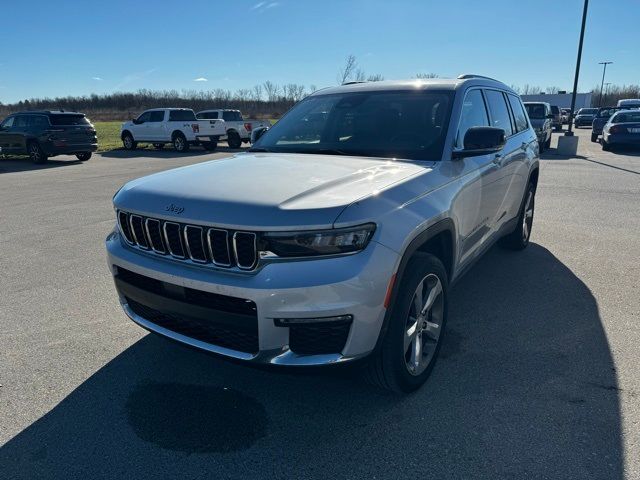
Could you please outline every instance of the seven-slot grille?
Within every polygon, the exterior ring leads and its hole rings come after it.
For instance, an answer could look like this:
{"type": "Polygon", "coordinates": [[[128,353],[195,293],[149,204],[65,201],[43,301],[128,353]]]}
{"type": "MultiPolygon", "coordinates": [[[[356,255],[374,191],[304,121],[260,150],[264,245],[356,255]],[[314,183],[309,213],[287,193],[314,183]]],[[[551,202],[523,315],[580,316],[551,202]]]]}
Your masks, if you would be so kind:
{"type": "Polygon", "coordinates": [[[179,259],[188,259],[194,262],[204,264],[210,264],[221,267],[237,267],[243,270],[251,270],[255,268],[258,260],[256,234],[252,232],[235,231],[188,224],[184,224],[147,217],[118,210],[117,217],[120,231],[128,244],[162,255],[167,255],[179,259]]]}

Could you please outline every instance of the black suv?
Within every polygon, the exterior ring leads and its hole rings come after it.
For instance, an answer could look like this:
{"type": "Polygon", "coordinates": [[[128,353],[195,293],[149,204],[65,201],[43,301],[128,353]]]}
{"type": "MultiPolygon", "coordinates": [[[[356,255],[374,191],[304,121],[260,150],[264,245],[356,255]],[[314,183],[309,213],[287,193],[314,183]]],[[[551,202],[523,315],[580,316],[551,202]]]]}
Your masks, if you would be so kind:
{"type": "Polygon", "coordinates": [[[58,111],[30,111],[11,114],[0,124],[0,154],[28,154],[34,163],[45,163],[49,157],[64,154],[76,155],[79,161],[87,161],[98,146],[95,128],[85,116],[81,113],[58,111]]]}

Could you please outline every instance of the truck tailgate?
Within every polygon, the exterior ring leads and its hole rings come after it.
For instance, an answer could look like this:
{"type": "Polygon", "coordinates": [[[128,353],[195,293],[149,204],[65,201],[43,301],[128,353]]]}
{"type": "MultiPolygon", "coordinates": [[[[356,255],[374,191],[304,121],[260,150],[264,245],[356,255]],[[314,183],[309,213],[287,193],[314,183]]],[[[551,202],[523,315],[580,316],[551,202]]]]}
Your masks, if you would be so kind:
{"type": "Polygon", "coordinates": [[[210,120],[197,120],[195,123],[196,131],[193,132],[198,136],[220,136],[225,134],[225,128],[223,120],[218,120],[212,119],[210,120]]]}

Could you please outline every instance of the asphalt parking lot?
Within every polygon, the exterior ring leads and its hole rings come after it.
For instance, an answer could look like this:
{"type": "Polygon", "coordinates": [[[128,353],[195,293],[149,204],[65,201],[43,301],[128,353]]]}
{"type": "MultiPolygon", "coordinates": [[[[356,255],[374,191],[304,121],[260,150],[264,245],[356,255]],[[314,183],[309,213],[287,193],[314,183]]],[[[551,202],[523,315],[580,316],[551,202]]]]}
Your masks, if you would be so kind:
{"type": "Polygon", "coordinates": [[[225,149],[213,154],[194,150],[190,155],[177,155],[170,151],[113,152],[95,156],[85,164],[58,157],[42,168],[23,160],[0,160],[0,478],[431,478],[640,479],[640,151],[604,152],[589,140],[589,130],[582,129],[578,158],[559,157],[553,148],[543,156],[532,241],[527,251],[515,253],[493,248],[452,291],[449,324],[442,355],[428,383],[418,393],[402,397],[381,392],[347,373],[294,374],[247,368],[181,346],[147,333],[127,319],[120,309],[106,264],[103,240],[114,225],[111,197],[125,181],[161,170],[229,155],[225,149]]]}

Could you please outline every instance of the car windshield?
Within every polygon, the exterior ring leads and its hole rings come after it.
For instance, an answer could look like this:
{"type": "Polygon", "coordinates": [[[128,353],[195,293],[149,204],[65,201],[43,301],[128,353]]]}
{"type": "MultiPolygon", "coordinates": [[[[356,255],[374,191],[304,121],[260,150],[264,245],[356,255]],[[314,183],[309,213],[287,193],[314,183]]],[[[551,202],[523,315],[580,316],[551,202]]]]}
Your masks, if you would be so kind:
{"type": "Polygon", "coordinates": [[[258,140],[252,150],[277,152],[367,156],[421,160],[437,160],[441,158],[452,106],[453,92],[427,91],[401,91],[385,92],[369,92],[347,93],[312,96],[300,102],[258,140]]]}
{"type": "Polygon", "coordinates": [[[614,117],[612,118],[611,123],[640,123],[640,111],[636,112],[629,112],[619,113],[614,117]]]}
{"type": "Polygon", "coordinates": [[[593,108],[583,108],[578,111],[578,115],[594,115],[597,113],[597,109],[593,108]]]}
{"type": "Polygon", "coordinates": [[[88,119],[84,115],[72,114],[54,114],[49,117],[51,125],[57,126],[78,125],[89,125],[90,123],[88,119]]]}
{"type": "Polygon", "coordinates": [[[545,114],[545,104],[525,104],[525,108],[530,119],[544,119],[546,115],[545,114]]]}

